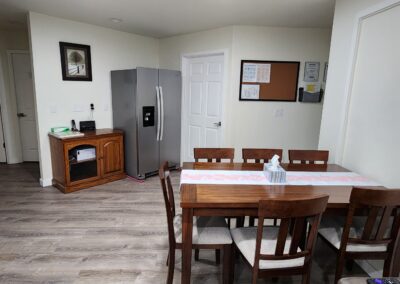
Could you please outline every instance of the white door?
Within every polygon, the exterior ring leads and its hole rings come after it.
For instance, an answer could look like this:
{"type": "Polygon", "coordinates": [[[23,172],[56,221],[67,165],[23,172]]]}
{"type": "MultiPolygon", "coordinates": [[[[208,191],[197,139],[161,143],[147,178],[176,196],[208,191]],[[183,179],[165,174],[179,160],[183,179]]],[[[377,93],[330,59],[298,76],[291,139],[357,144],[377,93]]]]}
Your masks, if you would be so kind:
{"type": "Polygon", "coordinates": [[[12,70],[13,68],[14,87],[17,103],[17,111],[18,115],[20,132],[22,152],[24,161],[38,161],[38,148],[36,128],[36,121],[34,103],[33,87],[30,55],[26,53],[12,53],[11,56],[12,70]]]}
{"type": "Polygon", "coordinates": [[[184,161],[194,161],[193,148],[198,147],[221,147],[221,141],[222,110],[223,96],[224,64],[224,54],[212,56],[191,58],[187,59],[187,63],[184,72],[186,83],[184,90],[185,109],[184,112],[185,117],[184,136],[184,161]]]}
{"type": "Polygon", "coordinates": [[[2,163],[6,162],[6,154],[4,141],[4,137],[3,128],[1,112],[1,107],[0,109],[0,163],[2,163]]]}

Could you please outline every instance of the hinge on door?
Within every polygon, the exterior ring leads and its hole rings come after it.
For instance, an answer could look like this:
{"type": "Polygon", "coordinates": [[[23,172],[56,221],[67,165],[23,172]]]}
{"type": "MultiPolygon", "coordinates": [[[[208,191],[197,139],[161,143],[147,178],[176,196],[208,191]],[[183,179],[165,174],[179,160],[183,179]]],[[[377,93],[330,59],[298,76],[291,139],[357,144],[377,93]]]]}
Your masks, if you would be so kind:
{"type": "Polygon", "coordinates": [[[6,148],[5,143],[4,141],[3,144],[3,148],[6,148]]]}

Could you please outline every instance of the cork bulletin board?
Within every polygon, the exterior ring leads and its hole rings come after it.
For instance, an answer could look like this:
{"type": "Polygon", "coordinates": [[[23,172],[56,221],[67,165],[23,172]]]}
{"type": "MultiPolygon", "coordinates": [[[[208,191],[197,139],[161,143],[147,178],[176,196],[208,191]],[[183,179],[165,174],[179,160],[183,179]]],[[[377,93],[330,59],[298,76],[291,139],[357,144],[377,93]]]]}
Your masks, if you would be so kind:
{"type": "Polygon", "coordinates": [[[270,61],[248,60],[241,60],[241,67],[240,80],[239,101],[282,101],[295,102],[297,98],[298,81],[300,62],[294,61],[270,61]]]}

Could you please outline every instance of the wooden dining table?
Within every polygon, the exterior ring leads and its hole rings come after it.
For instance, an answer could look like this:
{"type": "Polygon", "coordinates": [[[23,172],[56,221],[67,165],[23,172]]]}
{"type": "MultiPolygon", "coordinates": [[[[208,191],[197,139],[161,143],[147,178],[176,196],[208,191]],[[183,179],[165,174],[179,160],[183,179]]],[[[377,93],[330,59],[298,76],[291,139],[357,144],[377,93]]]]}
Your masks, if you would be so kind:
{"type": "MultiPolygon", "coordinates": [[[[339,215],[345,215],[348,207],[352,186],[331,186],[327,185],[321,186],[297,185],[269,185],[225,184],[189,184],[185,183],[180,185],[180,205],[182,209],[182,241],[183,245],[182,250],[182,265],[181,284],[190,283],[191,276],[192,242],[193,216],[223,216],[227,217],[250,216],[257,216],[258,212],[258,204],[260,199],[277,198],[294,199],[300,197],[314,197],[320,195],[328,195],[329,197],[327,208],[324,215],[332,214],[339,215]]],[[[259,171],[263,170],[263,164],[251,163],[227,163],[185,162],[181,168],[195,170],[224,170],[247,171],[259,171]]],[[[280,164],[287,171],[328,172],[349,172],[348,170],[338,165],[332,164],[280,164]]],[[[399,265],[395,265],[392,276],[399,274],[399,265]]],[[[400,263],[400,250],[396,254],[397,263],[400,263]]]]}

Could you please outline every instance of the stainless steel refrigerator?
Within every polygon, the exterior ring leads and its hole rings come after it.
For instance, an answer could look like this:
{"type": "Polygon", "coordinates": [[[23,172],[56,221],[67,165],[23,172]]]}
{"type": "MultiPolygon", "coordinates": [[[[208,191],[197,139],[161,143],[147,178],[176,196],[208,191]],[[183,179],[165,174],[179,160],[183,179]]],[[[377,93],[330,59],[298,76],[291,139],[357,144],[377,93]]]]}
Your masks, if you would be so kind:
{"type": "Polygon", "coordinates": [[[163,162],[168,161],[173,168],[180,165],[181,125],[181,71],[147,68],[135,68],[137,69],[111,71],[112,91],[113,126],[124,131],[125,168],[128,175],[141,179],[156,173],[163,162]]]}

